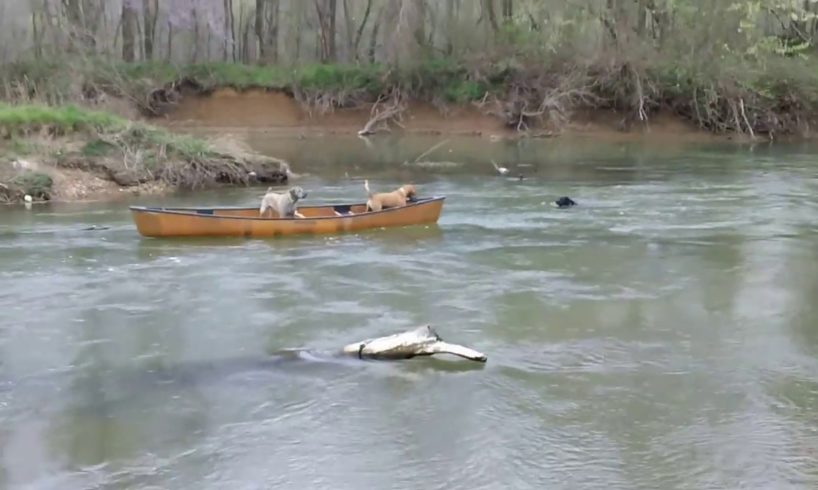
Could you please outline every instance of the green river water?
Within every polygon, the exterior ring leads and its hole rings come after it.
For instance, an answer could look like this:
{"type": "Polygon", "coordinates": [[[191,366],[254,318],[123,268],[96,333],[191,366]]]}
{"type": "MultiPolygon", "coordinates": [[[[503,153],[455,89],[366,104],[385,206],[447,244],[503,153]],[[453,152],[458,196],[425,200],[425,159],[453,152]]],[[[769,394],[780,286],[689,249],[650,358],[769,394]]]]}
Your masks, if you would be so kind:
{"type": "Polygon", "coordinates": [[[128,202],[35,205],[0,210],[0,488],[19,489],[357,489],[374,488],[415,489],[802,489],[818,487],[818,147],[803,144],[777,145],[622,143],[559,139],[504,144],[474,138],[450,141],[427,157],[459,164],[417,165],[414,158],[439,140],[432,138],[374,139],[369,147],[359,138],[279,139],[252,132],[246,140],[257,149],[290,159],[311,202],[363,199],[363,177],[377,190],[389,190],[411,179],[421,194],[447,196],[439,224],[324,237],[165,240],[140,238],[131,221],[126,204],[257,205],[263,187],[167,197],[137,197],[128,202]],[[322,350],[430,322],[444,338],[487,353],[486,365],[446,357],[395,362],[369,362],[302,356],[267,365],[271,352],[297,347],[322,350]],[[489,162],[492,157],[527,177],[521,181],[497,176],[489,162]],[[580,205],[563,211],[546,204],[564,194],[580,205]]]}

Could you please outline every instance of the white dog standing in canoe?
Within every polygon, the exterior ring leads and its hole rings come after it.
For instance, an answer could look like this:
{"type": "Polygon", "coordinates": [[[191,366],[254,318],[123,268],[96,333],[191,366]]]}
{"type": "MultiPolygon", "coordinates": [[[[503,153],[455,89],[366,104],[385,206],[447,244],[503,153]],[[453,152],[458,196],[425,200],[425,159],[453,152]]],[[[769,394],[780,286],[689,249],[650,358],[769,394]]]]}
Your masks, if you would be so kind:
{"type": "Polygon", "coordinates": [[[266,193],[262,199],[259,211],[262,218],[268,210],[273,210],[277,213],[279,218],[289,218],[293,217],[300,218],[305,218],[302,214],[297,211],[296,206],[298,200],[306,198],[308,194],[299,186],[291,187],[286,193],[280,193],[272,192],[272,187],[268,188],[266,193]]]}

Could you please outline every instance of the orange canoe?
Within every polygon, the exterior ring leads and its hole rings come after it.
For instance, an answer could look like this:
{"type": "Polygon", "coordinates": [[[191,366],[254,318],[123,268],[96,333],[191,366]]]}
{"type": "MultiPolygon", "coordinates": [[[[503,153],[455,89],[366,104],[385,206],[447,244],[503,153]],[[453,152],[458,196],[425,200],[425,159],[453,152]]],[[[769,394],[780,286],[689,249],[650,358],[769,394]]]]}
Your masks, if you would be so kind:
{"type": "Polygon", "coordinates": [[[370,229],[436,223],[441,213],[445,197],[431,197],[410,202],[405,207],[385,209],[377,212],[366,212],[365,203],[305,206],[299,206],[298,210],[305,218],[260,217],[258,207],[176,208],[131,206],[132,217],[139,233],[147,237],[211,237],[216,236],[261,237],[273,237],[304,234],[325,234],[360,231],[370,229]]]}

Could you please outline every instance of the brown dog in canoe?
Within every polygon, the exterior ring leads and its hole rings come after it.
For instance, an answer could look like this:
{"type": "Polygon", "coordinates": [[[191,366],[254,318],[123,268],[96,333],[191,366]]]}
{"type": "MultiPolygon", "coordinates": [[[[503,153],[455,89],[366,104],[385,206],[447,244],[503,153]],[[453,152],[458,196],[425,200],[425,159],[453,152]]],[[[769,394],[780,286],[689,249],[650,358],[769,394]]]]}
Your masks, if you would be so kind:
{"type": "Polygon", "coordinates": [[[371,193],[367,180],[365,180],[365,189],[368,194],[367,207],[367,211],[379,211],[383,209],[401,207],[405,206],[408,200],[415,196],[416,192],[414,186],[410,184],[404,185],[394,191],[386,193],[371,193]]]}

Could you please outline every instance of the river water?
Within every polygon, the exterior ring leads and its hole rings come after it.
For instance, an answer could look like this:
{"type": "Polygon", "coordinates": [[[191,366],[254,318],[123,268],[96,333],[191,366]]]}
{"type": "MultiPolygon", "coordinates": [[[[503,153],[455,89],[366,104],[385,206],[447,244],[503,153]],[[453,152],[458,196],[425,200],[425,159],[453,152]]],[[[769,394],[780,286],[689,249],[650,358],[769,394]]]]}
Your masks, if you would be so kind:
{"type": "MultiPolygon", "coordinates": [[[[73,488],[320,489],[407,488],[473,489],[584,488],[629,489],[816,488],[818,477],[818,148],[805,145],[686,144],[545,140],[505,144],[475,138],[449,141],[426,159],[461,163],[425,165],[414,160],[437,139],[375,140],[370,148],[357,138],[277,139],[260,134],[247,135],[254,147],[291,159],[311,202],[362,199],[364,176],[380,191],[413,179],[422,195],[448,196],[438,225],[325,237],[163,240],[140,238],[123,203],[54,204],[0,211],[0,488],[63,489],[73,488]],[[286,348],[325,349],[431,322],[443,338],[487,353],[486,365],[451,357],[379,363],[294,355],[270,366],[259,361],[286,348]],[[494,175],[491,157],[524,174],[523,181],[494,175]],[[580,206],[562,211],[546,204],[561,195],[571,195],[580,206]]],[[[256,205],[263,189],[255,188],[164,198],[133,198],[132,203],[204,205],[256,205]]]]}

